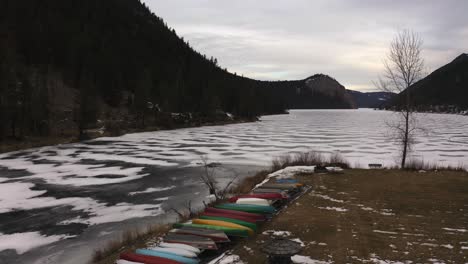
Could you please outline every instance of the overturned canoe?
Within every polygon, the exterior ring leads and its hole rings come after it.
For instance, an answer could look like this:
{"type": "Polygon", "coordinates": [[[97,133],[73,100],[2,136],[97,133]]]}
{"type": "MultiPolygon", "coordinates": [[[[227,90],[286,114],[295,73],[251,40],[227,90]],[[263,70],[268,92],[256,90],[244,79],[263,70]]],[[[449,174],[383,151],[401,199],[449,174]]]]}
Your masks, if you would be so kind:
{"type": "Polygon", "coordinates": [[[164,258],[176,261],[180,263],[189,264],[198,264],[199,260],[197,259],[184,257],[176,254],[165,252],[148,249],[137,249],[135,253],[143,255],[154,256],[164,258]]]}
{"type": "Polygon", "coordinates": [[[295,179],[276,179],[276,181],[274,182],[279,183],[297,183],[299,182],[295,179]]]}
{"type": "Polygon", "coordinates": [[[216,213],[223,213],[248,217],[255,219],[258,221],[265,221],[266,219],[264,215],[256,213],[252,213],[240,211],[229,209],[225,209],[210,207],[209,207],[205,209],[205,212],[216,213]]]}
{"type": "Polygon", "coordinates": [[[149,264],[180,264],[180,262],[160,257],[144,255],[140,254],[128,253],[123,253],[121,254],[120,255],[120,259],[135,262],[149,264]]]}
{"type": "Polygon", "coordinates": [[[220,226],[204,224],[199,224],[191,223],[193,224],[187,223],[178,223],[173,225],[173,227],[178,228],[187,227],[198,228],[203,230],[205,229],[212,230],[216,230],[223,231],[226,235],[230,236],[247,237],[249,236],[249,232],[247,230],[236,228],[232,228],[220,226]]]}
{"type": "Polygon", "coordinates": [[[116,260],[115,264],[145,264],[142,262],[138,262],[130,261],[121,259],[117,259],[119,260],[116,260]]]}
{"type": "Polygon", "coordinates": [[[270,206],[253,205],[247,204],[242,204],[226,203],[228,204],[223,204],[215,205],[215,208],[223,209],[240,211],[252,213],[263,214],[271,214],[276,212],[276,210],[274,207],[270,206]]]}
{"type": "Polygon", "coordinates": [[[244,226],[249,228],[256,232],[257,230],[257,226],[256,224],[240,220],[227,217],[222,217],[212,216],[202,215],[198,218],[202,219],[211,220],[215,220],[228,222],[244,226]]]}
{"type": "Polygon", "coordinates": [[[291,190],[296,189],[302,186],[302,184],[296,183],[267,183],[257,187],[257,188],[264,189],[274,189],[291,190]]]}
{"type": "Polygon", "coordinates": [[[164,258],[185,264],[198,264],[200,260],[191,258],[184,257],[174,254],[156,251],[155,251],[148,249],[137,249],[136,252],[138,254],[157,257],[164,258]]]}
{"type": "Polygon", "coordinates": [[[238,215],[233,214],[219,213],[205,212],[200,216],[222,217],[231,218],[231,219],[235,219],[255,224],[257,223],[257,220],[249,217],[246,217],[238,215]]]}
{"type": "Polygon", "coordinates": [[[179,234],[193,235],[212,239],[214,242],[219,243],[230,242],[229,238],[228,237],[223,231],[219,230],[212,230],[204,229],[189,227],[183,227],[179,228],[173,229],[169,231],[170,233],[179,234]]]}
{"type": "Polygon", "coordinates": [[[253,235],[254,233],[254,231],[250,228],[237,224],[230,222],[222,221],[218,220],[198,219],[193,219],[192,222],[194,224],[206,225],[223,227],[228,228],[238,229],[242,230],[246,230],[249,234],[249,235],[253,235]]]}
{"type": "Polygon", "coordinates": [[[277,193],[282,195],[287,196],[287,190],[282,189],[278,189],[270,188],[272,189],[266,188],[259,188],[252,190],[252,193],[255,194],[272,193],[277,193]]]}
{"type": "Polygon", "coordinates": [[[270,206],[270,202],[268,200],[259,198],[240,198],[235,202],[238,204],[251,204],[255,205],[270,206]]]}
{"type": "Polygon", "coordinates": [[[178,234],[168,233],[163,239],[164,242],[169,243],[177,243],[189,245],[200,249],[213,250],[217,250],[218,248],[216,244],[213,240],[209,238],[192,235],[178,234]]]}
{"type": "Polygon", "coordinates": [[[197,256],[197,254],[191,251],[179,248],[163,247],[155,246],[157,247],[152,247],[146,248],[153,251],[154,251],[173,254],[184,257],[192,258],[196,258],[197,256]]]}
{"type": "Polygon", "coordinates": [[[284,195],[280,193],[261,193],[257,194],[248,194],[235,196],[230,198],[229,200],[231,203],[235,203],[238,199],[243,198],[257,198],[271,200],[287,199],[289,197],[286,195],[284,195]]]}
{"type": "Polygon", "coordinates": [[[196,254],[200,254],[201,252],[201,250],[195,247],[189,245],[177,243],[168,243],[162,242],[158,245],[161,247],[168,248],[178,248],[190,251],[196,254]]]}

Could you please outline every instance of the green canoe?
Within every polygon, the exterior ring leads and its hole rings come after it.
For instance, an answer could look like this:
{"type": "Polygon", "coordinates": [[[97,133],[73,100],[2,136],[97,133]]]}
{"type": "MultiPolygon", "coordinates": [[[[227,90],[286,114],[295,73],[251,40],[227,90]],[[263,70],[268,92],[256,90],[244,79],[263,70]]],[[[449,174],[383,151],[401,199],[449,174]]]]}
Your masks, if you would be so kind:
{"type": "Polygon", "coordinates": [[[224,227],[220,226],[208,225],[195,224],[183,223],[177,223],[173,225],[174,228],[189,227],[214,230],[223,231],[226,235],[230,236],[247,237],[249,236],[248,231],[246,230],[241,229],[224,227]]]}
{"type": "Polygon", "coordinates": [[[264,214],[268,214],[275,213],[276,209],[275,208],[271,206],[253,205],[248,204],[244,204],[226,203],[227,204],[214,205],[215,208],[231,210],[247,212],[251,213],[264,214]]]}
{"type": "Polygon", "coordinates": [[[236,219],[228,218],[229,217],[225,217],[209,216],[203,215],[198,217],[201,219],[216,220],[228,222],[238,224],[249,228],[256,232],[257,230],[257,225],[253,223],[251,223],[244,221],[236,219]]]}

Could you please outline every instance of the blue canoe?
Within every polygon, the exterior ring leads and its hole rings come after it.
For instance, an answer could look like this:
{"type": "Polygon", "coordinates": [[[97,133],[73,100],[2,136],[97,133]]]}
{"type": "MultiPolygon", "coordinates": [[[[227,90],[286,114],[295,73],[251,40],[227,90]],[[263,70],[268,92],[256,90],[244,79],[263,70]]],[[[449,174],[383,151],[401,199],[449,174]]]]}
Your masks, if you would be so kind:
{"type": "Polygon", "coordinates": [[[190,258],[179,256],[179,255],[162,252],[160,252],[148,249],[137,249],[136,252],[138,254],[150,256],[154,256],[168,259],[176,261],[181,263],[188,264],[198,264],[200,260],[196,259],[190,258]]]}
{"type": "Polygon", "coordinates": [[[295,179],[277,179],[276,182],[279,183],[296,183],[299,182],[295,179]]]}

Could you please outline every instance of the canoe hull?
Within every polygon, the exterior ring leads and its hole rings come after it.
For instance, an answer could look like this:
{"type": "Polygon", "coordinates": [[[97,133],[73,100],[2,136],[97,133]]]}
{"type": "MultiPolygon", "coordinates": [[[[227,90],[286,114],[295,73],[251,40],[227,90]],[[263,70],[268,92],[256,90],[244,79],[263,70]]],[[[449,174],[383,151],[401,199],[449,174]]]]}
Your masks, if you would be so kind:
{"type": "Polygon", "coordinates": [[[285,199],[289,198],[285,195],[280,194],[282,193],[265,193],[261,194],[251,194],[241,195],[233,197],[232,196],[229,200],[231,203],[235,203],[238,199],[243,198],[258,198],[272,200],[276,200],[285,199]]]}
{"type": "Polygon", "coordinates": [[[257,205],[266,206],[270,206],[270,202],[268,200],[259,198],[240,198],[235,202],[238,204],[248,204],[257,205]]]}
{"type": "Polygon", "coordinates": [[[189,227],[194,228],[198,228],[202,230],[204,229],[213,230],[221,230],[226,233],[226,235],[230,236],[243,237],[248,237],[250,233],[246,230],[235,228],[229,228],[220,226],[210,225],[200,224],[178,223],[173,225],[173,227],[178,228],[189,227]]]}
{"type": "Polygon", "coordinates": [[[195,247],[200,249],[211,250],[217,250],[218,248],[215,242],[211,239],[197,236],[193,235],[178,234],[174,234],[168,233],[163,239],[164,242],[169,243],[178,243],[187,245],[195,247]]]}
{"type": "Polygon", "coordinates": [[[235,219],[247,222],[254,224],[258,223],[257,222],[255,219],[238,215],[232,214],[220,213],[216,213],[206,212],[202,214],[202,216],[219,217],[223,217],[228,218],[235,219]]]}
{"type": "Polygon", "coordinates": [[[158,245],[161,247],[170,248],[178,248],[187,250],[192,252],[196,254],[200,254],[201,252],[201,250],[195,247],[184,244],[174,243],[168,243],[162,242],[158,245]]]}
{"type": "Polygon", "coordinates": [[[215,208],[223,209],[240,211],[252,213],[265,214],[271,214],[276,212],[275,208],[271,206],[265,206],[241,204],[235,204],[231,203],[229,204],[225,204],[215,205],[215,208]]]}
{"type": "Polygon", "coordinates": [[[158,252],[173,254],[184,257],[191,258],[196,258],[197,256],[197,254],[191,251],[179,248],[163,247],[155,246],[157,247],[151,247],[147,248],[147,249],[158,252]]]}
{"type": "Polygon", "coordinates": [[[130,253],[124,253],[120,254],[120,259],[135,262],[149,264],[180,264],[180,262],[174,261],[169,259],[158,257],[145,255],[130,253]]]}
{"type": "Polygon", "coordinates": [[[211,239],[215,242],[217,243],[221,243],[230,242],[229,238],[228,237],[224,232],[216,230],[200,230],[200,228],[181,227],[183,228],[179,228],[170,230],[170,233],[188,235],[193,235],[201,237],[203,237],[211,239]]]}
{"type": "Polygon", "coordinates": [[[198,264],[200,260],[188,258],[173,254],[155,251],[147,249],[137,249],[136,252],[138,254],[152,256],[164,258],[171,260],[173,260],[180,263],[189,264],[198,264]]]}
{"type": "Polygon", "coordinates": [[[216,220],[200,219],[193,219],[192,222],[194,224],[209,225],[214,226],[218,226],[223,227],[236,229],[245,230],[250,234],[248,235],[253,235],[254,233],[254,231],[250,228],[237,224],[230,222],[216,220]]]}
{"type": "Polygon", "coordinates": [[[200,219],[213,220],[223,221],[232,223],[244,226],[251,229],[255,232],[257,231],[257,225],[253,223],[247,222],[240,220],[227,217],[223,217],[207,216],[203,215],[199,217],[200,219]]]}
{"type": "Polygon", "coordinates": [[[245,212],[233,210],[217,208],[211,207],[209,207],[205,209],[205,212],[222,213],[237,215],[254,218],[255,219],[258,221],[265,221],[266,219],[266,217],[265,216],[261,214],[245,212]]]}

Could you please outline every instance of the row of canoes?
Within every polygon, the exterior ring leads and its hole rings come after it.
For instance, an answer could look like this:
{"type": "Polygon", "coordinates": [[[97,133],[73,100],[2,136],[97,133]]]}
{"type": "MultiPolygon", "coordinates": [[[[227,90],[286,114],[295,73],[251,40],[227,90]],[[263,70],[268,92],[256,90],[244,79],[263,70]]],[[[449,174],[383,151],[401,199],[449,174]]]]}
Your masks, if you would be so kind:
{"type": "Polygon", "coordinates": [[[187,264],[195,264],[200,262],[199,255],[206,250],[217,250],[220,244],[230,242],[232,237],[240,237],[244,238],[252,236],[257,232],[259,224],[268,219],[267,218],[278,211],[273,205],[278,201],[284,201],[290,198],[288,194],[303,186],[292,179],[285,179],[274,183],[269,183],[259,187],[255,190],[264,190],[266,192],[256,192],[254,191],[250,194],[236,196],[229,199],[229,203],[217,204],[208,208],[196,218],[184,223],[178,223],[173,225],[173,229],[169,231],[158,246],[146,248],[138,249],[133,253],[124,253],[120,255],[119,264],[137,263],[154,264],[178,264],[182,263],[187,264]],[[268,192],[266,190],[272,190],[268,192]]]}

